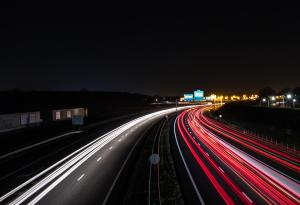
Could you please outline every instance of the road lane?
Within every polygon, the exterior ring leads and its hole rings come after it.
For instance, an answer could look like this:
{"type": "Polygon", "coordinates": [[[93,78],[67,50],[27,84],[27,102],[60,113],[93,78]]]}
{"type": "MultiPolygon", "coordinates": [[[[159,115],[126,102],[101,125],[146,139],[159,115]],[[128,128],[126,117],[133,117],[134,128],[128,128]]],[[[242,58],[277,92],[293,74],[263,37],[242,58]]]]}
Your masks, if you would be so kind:
{"type": "MultiPolygon", "coordinates": [[[[106,199],[112,184],[113,184],[123,166],[126,161],[128,155],[141,137],[139,132],[135,131],[138,130],[142,131],[152,123],[169,114],[177,111],[173,108],[149,114],[131,121],[100,137],[83,147],[67,159],[63,161],[53,170],[49,170],[49,173],[34,185],[30,187],[12,201],[12,204],[19,204],[23,203],[36,204],[36,203],[47,204],[52,200],[64,202],[68,204],[75,201],[72,200],[82,200],[85,204],[89,204],[87,197],[95,196],[98,202],[106,199]],[[95,187],[102,189],[104,191],[95,193],[95,187]],[[100,156],[101,158],[101,163],[96,163],[100,156]],[[77,180],[81,177],[79,181],[77,180]]],[[[11,197],[22,188],[22,184],[20,187],[7,194],[0,198],[0,201],[4,201],[8,198],[11,197]]],[[[182,109],[186,108],[178,108],[182,109]]]]}
{"type": "Polygon", "coordinates": [[[25,149],[22,148],[21,151],[15,152],[11,155],[0,160],[0,185],[0,196],[6,193],[15,187],[23,183],[37,174],[51,166],[62,159],[100,136],[117,127],[135,118],[122,118],[121,120],[109,121],[111,123],[102,123],[97,127],[90,127],[83,132],[71,135],[64,135],[53,138],[56,140],[51,140],[52,138],[46,143],[37,143],[33,145],[35,146],[30,145],[25,149]]]}
{"type": "MultiPolygon", "coordinates": [[[[208,179],[208,182],[204,180],[196,184],[197,188],[202,196],[205,203],[214,204],[250,204],[254,203],[261,204],[300,204],[300,186],[298,181],[281,173],[250,155],[235,147],[226,141],[216,133],[212,133],[208,126],[202,121],[198,119],[202,118],[204,108],[196,108],[184,112],[177,118],[175,129],[179,143],[185,159],[189,168],[194,180],[197,181],[197,176],[208,179]],[[207,186],[209,191],[203,190],[203,185],[207,186]],[[198,174],[202,172],[202,177],[198,174]]],[[[292,160],[289,157],[287,161],[292,160]]]]}

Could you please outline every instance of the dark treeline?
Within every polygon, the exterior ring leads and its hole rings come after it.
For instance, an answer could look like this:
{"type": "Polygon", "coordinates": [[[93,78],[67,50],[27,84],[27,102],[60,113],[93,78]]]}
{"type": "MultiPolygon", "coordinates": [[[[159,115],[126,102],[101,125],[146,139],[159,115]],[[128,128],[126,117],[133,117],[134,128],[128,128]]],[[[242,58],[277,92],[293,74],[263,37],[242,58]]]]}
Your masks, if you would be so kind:
{"type": "Polygon", "coordinates": [[[268,136],[272,136],[283,141],[291,143],[296,143],[300,147],[300,126],[299,128],[300,121],[300,110],[296,109],[283,109],[266,107],[258,106],[253,102],[232,102],[226,104],[219,109],[215,112],[215,116],[219,116],[220,113],[225,120],[254,131],[259,132],[268,136]]]}
{"type": "Polygon", "coordinates": [[[290,88],[285,88],[281,90],[277,91],[274,89],[270,87],[266,87],[261,89],[260,88],[258,95],[259,93],[259,97],[266,97],[276,95],[283,95],[292,94],[294,96],[299,97],[300,95],[300,87],[290,88]]]}
{"type": "Polygon", "coordinates": [[[153,101],[154,97],[140,94],[134,94],[122,92],[108,92],[74,91],[2,91],[0,94],[0,112],[3,113],[15,112],[30,111],[42,110],[59,108],[60,109],[66,107],[66,108],[75,107],[87,107],[91,109],[101,109],[101,107],[113,107],[144,106],[148,104],[153,101]]]}

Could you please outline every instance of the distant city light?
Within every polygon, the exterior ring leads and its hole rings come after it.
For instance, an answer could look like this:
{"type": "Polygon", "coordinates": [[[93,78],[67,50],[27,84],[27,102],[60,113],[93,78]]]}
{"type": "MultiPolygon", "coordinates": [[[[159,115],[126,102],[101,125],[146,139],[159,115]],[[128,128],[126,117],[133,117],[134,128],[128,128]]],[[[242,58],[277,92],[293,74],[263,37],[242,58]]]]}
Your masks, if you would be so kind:
{"type": "Polygon", "coordinates": [[[264,102],[266,102],[266,99],[264,98],[261,100],[264,102]]]}
{"type": "Polygon", "coordinates": [[[274,101],[276,100],[275,96],[271,96],[271,100],[274,101]]]}
{"type": "MultiPolygon", "coordinates": [[[[203,95],[203,100],[214,101],[220,101],[221,103],[224,101],[232,101],[249,100],[256,100],[260,97],[256,94],[248,94],[236,95],[234,94],[230,96],[226,95],[220,95],[212,94],[208,96],[204,97],[203,92],[204,91],[198,90],[194,92],[194,95],[192,94],[185,94],[183,99],[182,97],[181,100],[184,99],[184,101],[191,101],[192,95],[193,95],[193,101],[199,101],[199,97],[202,97],[203,95]]],[[[262,100],[265,102],[266,100],[267,99],[262,100]]],[[[275,96],[274,97],[275,99],[275,96]]]]}
{"type": "Polygon", "coordinates": [[[211,94],[210,98],[211,100],[215,100],[216,99],[216,95],[215,94],[211,94]]]}
{"type": "Polygon", "coordinates": [[[291,99],[292,97],[292,95],[291,94],[287,94],[287,99],[291,99]]]}

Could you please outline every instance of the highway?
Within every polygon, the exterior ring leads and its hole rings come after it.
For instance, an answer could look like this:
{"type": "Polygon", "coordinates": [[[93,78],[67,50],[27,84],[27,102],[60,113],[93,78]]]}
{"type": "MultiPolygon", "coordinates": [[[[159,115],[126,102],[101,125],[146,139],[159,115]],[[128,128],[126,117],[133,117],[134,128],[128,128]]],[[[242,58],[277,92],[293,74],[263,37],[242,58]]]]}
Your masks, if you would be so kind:
{"type": "Polygon", "coordinates": [[[208,117],[204,113],[211,107],[197,107],[181,113],[174,122],[174,135],[172,139],[172,143],[176,148],[174,156],[177,162],[177,167],[186,201],[189,204],[287,204],[300,204],[300,184],[299,180],[300,172],[300,155],[296,152],[294,153],[286,152],[280,146],[262,140],[254,135],[247,133],[235,127],[231,127],[208,117]]]}
{"type": "MultiPolygon", "coordinates": [[[[111,196],[121,177],[126,165],[134,153],[135,149],[143,138],[144,134],[149,128],[167,115],[176,112],[174,108],[164,110],[155,112],[138,118],[124,124],[99,137],[82,147],[76,150],[47,168],[37,173],[32,177],[0,197],[0,203],[21,204],[109,204],[111,196]]],[[[178,108],[178,110],[182,110],[186,108],[178,108]]]]}
{"type": "MultiPolygon", "coordinates": [[[[170,131],[170,139],[174,161],[184,199],[187,204],[300,204],[300,155],[297,151],[287,150],[277,144],[265,141],[252,134],[209,117],[205,114],[212,106],[192,106],[178,108],[178,114],[170,131]]],[[[155,129],[150,133],[156,133],[153,140],[153,145],[151,153],[159,153],[160,130],[164,125],[164,117],[176,112],[176,108],[172,108],[151,113],[126,122],[108,132],[102,134],[92,133],[93,140],[78,147],[66,148],[65,155],[54,162],[52,158],[44,156],[50,149],[54,149],[56,140],[61,140],[60,143],[67,143],[72,139],[82,139],[87,133],[73,132],[67,135],[68,139],[64,135],[25,147],[19,150],[3,155],[4,159],[13,155],[17,155],[16,159],[20,163],[30,163],[29,153],[23,155],[21,152],[43,146],[32,153],[41,153],[44,160],[49,160],[49,166],[37,170],[24,180],[6,191],[0,198],[0,204],[119,204],[122,200],[122,188],[135,164],[134,160],[142,143],[150,129],[155,129]],[[44,145],[48,145],[47,149],[42,150],[44,145]]],[[[149,187],[149,196],[150,203],[161,203],[159,196],[159,169],[150,166],[149,187]]]]}
{"type": "Polygon", "coordinates": [[[3,195],[20,184],[26,181],[35,175],[71,153],[74,152],[95,139],[123,124],[140,116],[126,116],[121,119],[116,119],[98,122],[95,124],[86,126],[77,131],[65,132],[67,133],[52,137],[43,137],[44,133],[40,132],[34,135],[41,139],[32,139],[31,135],[26,135],[14,136],[7,142],[4,140],[1,141],[1,150],[2,152],[0,158],[0,196],[3,195]],[[11,148],[15,147],[15,149],[11,148]]]}

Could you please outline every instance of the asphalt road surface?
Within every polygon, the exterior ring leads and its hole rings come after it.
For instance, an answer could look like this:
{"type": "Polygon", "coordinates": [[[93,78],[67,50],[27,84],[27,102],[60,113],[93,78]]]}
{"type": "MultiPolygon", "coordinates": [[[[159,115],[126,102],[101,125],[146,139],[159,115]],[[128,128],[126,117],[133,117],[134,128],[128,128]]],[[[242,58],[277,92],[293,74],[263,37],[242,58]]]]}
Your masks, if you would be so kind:
{"type": "Polygon", "coordinates": [[[278,145],[263,141],[252,134],[246,133],[241,130],[225,125],[218,121],[209,118],[204,115],[204,111],[210,107],[198,107],[183,112],[179,115],[174,123],[173,137],[171,139],[173,147],[174,157],[176,159],[177,169],[185,197],[185,201],[189,204],[296,204],[300,204],[300,183],[297,178],[300,173],[300,159],[298,153],[285,152],[278,145]]]}
{"type": "Polygon", "coordinates": [[[136,148],[146,132],[152,125],[171,113],[177,112],[174,108],[152,113],[138,118],[126,123],[107,133],[100,136],[91,142],[81,147],[50,166],[36,173],[23,183],[13,188],[8,192],[3,195],[0,199],[0,203],[23,204],[108,204],[115,187],[122,176],[122,173],[127,163],[133,155],[136,148]]]}
{"type": "MultiPolygon", "coordinates": [[[[204,112],[211,107],[208,106],[196,106],[198,107],[182,108],[172,127],[170,140],[176,169],[186,204],[300,204],[300,154],[296,151],[286,150],[278,145],[261,139],[253,134],[245,132],[236,127],[232,127],[217,120],[207,117],[204,112]]],[[[125,181],[134,163],[135,156],[147,132],[151,129],[160,126],[154,126],[166,116],[177,111],[173,108],[148,114],[126,122],[106,133],[95,131],[88,133],[75,132],[67,136],[59,137],[52,141],[43,142],[47,147],[33,144],[26,154],[12,153],[15,158],[8,157],[7,168],[3,167],[4,172],[9,172],[4,176],[1,172],[2,181],[0,190],[5,190],[0,198],[0,204],[115,204],[121,201],[115,199],[122,196],[122,188],[120,184],[125,181]],[[10,170],[16,170],[20,164],[23,168],[21,172],[26,174],[24,166],[28,166],[29,176],[23,176],[22,182],[15,180],[16,175],[20,176],[18,172],[9,174],[10,170]],[[39,166],[38,162],[29,160],[35,154],[41,154],[38,158],[44,162],[50,160],[47,166],[32,172],[34,165],[39,166]],[[66,151],[55,150],[56,143],[66,145],[61,148],[66,151]],[[89,143],[76,143],[85,136],[89,143]],[[56,151],[64,156],[54,161],[56,151]]],[[[155,170],[152,170],[154,181],[160,180],[155,174],[155,170]]],[[[154,145],[159,142],[159,137],[154,141],[154,145]]]]}

